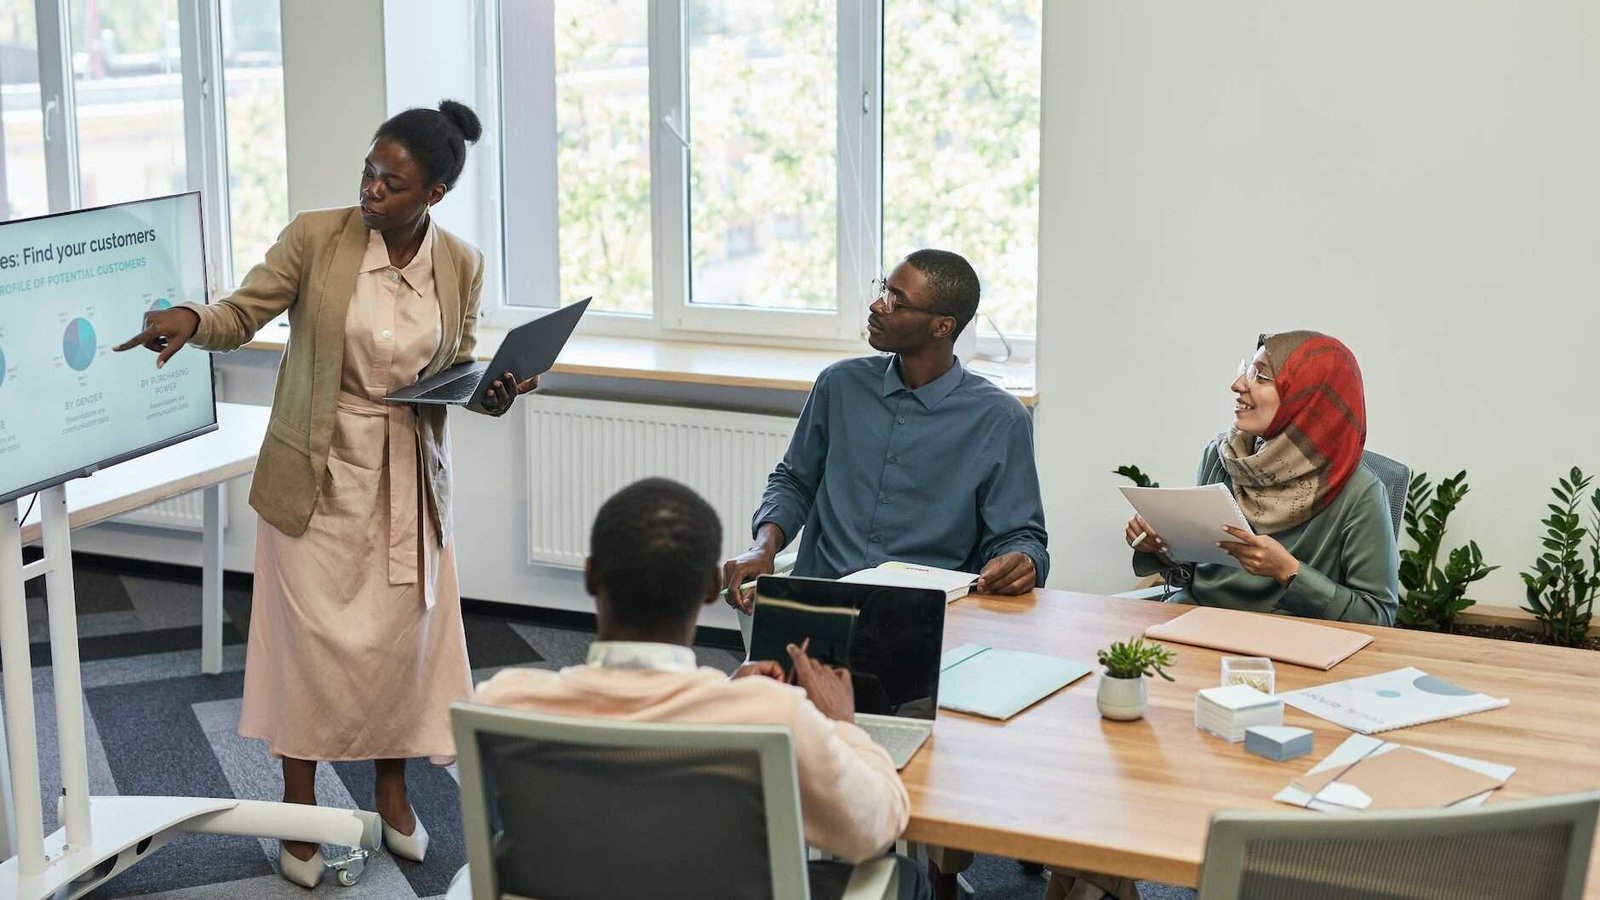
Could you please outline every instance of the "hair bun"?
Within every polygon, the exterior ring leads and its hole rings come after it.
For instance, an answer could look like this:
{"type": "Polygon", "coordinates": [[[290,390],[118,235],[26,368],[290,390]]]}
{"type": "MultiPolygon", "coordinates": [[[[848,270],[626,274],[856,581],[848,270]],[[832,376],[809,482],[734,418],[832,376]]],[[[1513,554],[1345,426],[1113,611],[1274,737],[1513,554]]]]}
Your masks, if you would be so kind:
{"type": "Polygon", "coordinates": [[[438,107],[438,111],[455,126],[467,143],[474,143],[482,136],[482,126],[478,116],[471,108],[458,101],[447,99],[441,101],[438,107]]]}

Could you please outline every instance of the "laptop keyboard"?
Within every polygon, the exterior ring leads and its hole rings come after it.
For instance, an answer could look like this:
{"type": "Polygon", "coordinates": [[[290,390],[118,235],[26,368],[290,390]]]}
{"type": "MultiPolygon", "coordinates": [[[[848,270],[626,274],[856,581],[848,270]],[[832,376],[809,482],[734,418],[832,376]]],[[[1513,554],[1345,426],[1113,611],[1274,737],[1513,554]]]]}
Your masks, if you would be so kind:
{"type": "Polygon", "coordinates": [[[931,733],[931,722],[919,721],[902,723],[877,720],[858,720],[857,724],[880,746],[888,752],[897,769],[903,768],[931,733]]]}
{"type": "Polygon", "coordinates": [[[418,399],[452,402],[464,402],[469,401],[479,385],[480,380],[476,372],[471,375],[448,382],[418,395],[418,399]]]}

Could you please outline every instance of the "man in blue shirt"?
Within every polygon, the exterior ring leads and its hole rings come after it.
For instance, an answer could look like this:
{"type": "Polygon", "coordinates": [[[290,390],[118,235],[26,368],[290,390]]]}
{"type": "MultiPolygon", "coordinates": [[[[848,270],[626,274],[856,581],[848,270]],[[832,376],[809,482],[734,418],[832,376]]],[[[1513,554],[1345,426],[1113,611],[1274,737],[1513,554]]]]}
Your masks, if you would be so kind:
{"type": "Polygon", "coordinates": [[[794,575],[833,578],[893,560],[979,573],[977,592],[1019,594],[1043,584],[1048,571],[1047,541],[1028,412],[1019,401],[983,377],[966,372],[953,353],[955,339],[976,314],[980,291],[978,277],[966,259],[945,250],[919,250],[906,257],[882,284],[867,321],[870,346],[889,355],[846,360],[828,367],[817,378],[785,455],[771,475],[753,522],[754,541],[748,550],[723,565],[728,601],[748,613],[752,592],[740,591],[740,584],[773,570],[776,554],[805,526],[794,575]]]}

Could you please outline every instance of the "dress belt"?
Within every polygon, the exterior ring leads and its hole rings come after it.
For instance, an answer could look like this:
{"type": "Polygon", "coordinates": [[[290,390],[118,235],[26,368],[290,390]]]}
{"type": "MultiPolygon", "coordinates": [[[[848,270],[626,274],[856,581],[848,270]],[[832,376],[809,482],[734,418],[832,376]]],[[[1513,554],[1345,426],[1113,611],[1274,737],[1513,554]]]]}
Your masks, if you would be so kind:
{"type": "MultiPolygon", "coordinates": [[[[336,409],[342,414],[366,417],[382,417],[386,420],[385,461],[389,480],[388,503],[388,580],[393,586],[426,582],[426,561],[421,557],[422,493],[420,474],[420,443],[415,412],[409,404],[388,404],[340,390],[336,409]]],[[[435,598],[431,585],[423,584],[424,605],[431,608],[435,598]]]]}

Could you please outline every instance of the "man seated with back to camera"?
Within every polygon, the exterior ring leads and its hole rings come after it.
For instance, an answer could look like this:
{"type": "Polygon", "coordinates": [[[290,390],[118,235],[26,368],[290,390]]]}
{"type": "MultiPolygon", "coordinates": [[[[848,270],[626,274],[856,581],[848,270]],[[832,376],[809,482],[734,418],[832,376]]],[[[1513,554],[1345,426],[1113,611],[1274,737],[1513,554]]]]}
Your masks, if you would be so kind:
{"type": "MultiPolygon", "coordinates": [[[[692,644],[700,608],[718,599],[721,526],[714,509],[691,489],[666,479],[647,479],[624,488],[601,507],[593,525],[584,585],[595,601],[598,638],[590,649],[587,663],[556,672],[523,668],[503,670],[477,688],[476,702],[555,715],[701,724],[780,724],[791,730],[806,843],[853,864],[885,853],[908,824],[910,799],[888,754],[854,724],[854,701],[849,672],[821,664],[790,644],[795,684],[784,684],[784,670],[774,661],[747,663],[730,677],[712,668],[697,666],[692,644]]],[[[809,864],[813,897],[838,897],[848,880],[850,867],[824,861],[809,864]]],[[[929,898],[932,894],[921,867],[899,857],[900,898],[929,898]]]]}
{"type": "Polygon", "coordinates": [[[977,593],[1022,594],[1044,584],[1050,561],[1029,414],[1018,400],[982,376],[966,371],[954,354],[954,341],[977,313],[980,295],[979,277],[965,258],[947,251],[926,249],[910,253],[880,285],[867,322],[870,345],[885,355],[843,360],[819,374],[784,456],[769,477],[763,499],[753,518],[753,544],[722,568],[729,603],[748,615],[754,594],[741,586],[774,569],[776,555],[805,527],[793,575],[835,578],[892,560],[978,573],[977,593]]]}

